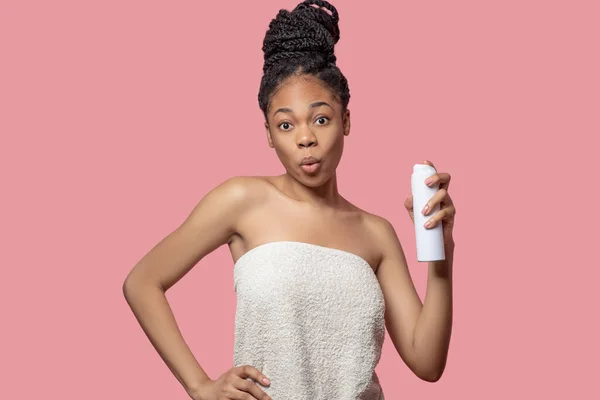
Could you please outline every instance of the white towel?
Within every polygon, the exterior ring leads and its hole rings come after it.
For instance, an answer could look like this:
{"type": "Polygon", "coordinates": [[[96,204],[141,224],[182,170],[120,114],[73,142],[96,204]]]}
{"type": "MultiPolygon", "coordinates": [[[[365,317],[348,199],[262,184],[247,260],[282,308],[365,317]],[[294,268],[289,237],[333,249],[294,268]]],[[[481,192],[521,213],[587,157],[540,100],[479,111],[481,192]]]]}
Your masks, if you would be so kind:
{"type": "Polygon", "coordinates": [[[302,242],[278,241],[259,245],[240,257],[233,268],[234,289],[237,296],[235,327],[234,366],[252,365],[272,380],[270,386],[258,385],[275,400],[383,400],[384,396],[375,368],[379,361],[385,334],[385,302],[377,277],[367,261],[355,254],[342,250],[302,242]]]}

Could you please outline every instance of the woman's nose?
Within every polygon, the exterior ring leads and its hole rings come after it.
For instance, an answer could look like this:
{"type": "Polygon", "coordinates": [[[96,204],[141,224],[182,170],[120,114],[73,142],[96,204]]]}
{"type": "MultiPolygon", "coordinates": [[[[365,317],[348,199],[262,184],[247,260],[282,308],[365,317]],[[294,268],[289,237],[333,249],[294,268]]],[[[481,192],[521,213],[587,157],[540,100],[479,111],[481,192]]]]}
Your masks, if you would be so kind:
{"type": "Polygon", "coordinates": [[[307,131],[302,133],[299,137],[297,142],[299,147],[312,147],[317,145],[317,139],[315,135],[309,130],[307,131]]]}

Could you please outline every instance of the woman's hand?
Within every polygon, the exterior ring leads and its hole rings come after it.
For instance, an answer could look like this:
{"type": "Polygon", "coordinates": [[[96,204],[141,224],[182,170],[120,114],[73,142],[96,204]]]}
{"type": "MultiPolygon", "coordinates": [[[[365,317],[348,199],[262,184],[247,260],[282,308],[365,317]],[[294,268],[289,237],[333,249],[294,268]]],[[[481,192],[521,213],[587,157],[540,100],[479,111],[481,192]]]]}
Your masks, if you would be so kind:
{"type": "Polygon", "coordinates": [[[250,400],[273,400],[254,382],[261,382],[266,386],[271,383],[267,383],[262,379],[268,379],[257,369],[248,365],[233,367],[220,376],[217,380],[210,380],[200,386],[195,390],[189,394],[192,399],[197,400],[235,400],[239,399],[250,400]],[[247,380],[246,377],[251,377],[254,381],[247,380]]]}
{"type": "MultiPolygon", "coordinates": [[[[425,208],[419,211],[426,215],[430,215],[431,210],[435,208],[438,203],[440,204],[440,210],[427,221],[425,227],[428,229],[435,227],[438,223],[442,223],[443,229],[444,245],[446,246],[454,244],[452,233],[454,224],[454,217],[456,213],[456,209],[448,192],[451,177],[449,173],[439,172],[427,178],[432,180],[426,185],[432,186],[439,182],[439,189],[435,195],[427,202],[425,208]],[[426,225],[428,221],[431,225],[426,225]]],[[[404,204],[414,225],[413,197],[411,193],[404,204]]],[[[425,160],[424,163],[435,168],[432,162],[425,160]]]]}

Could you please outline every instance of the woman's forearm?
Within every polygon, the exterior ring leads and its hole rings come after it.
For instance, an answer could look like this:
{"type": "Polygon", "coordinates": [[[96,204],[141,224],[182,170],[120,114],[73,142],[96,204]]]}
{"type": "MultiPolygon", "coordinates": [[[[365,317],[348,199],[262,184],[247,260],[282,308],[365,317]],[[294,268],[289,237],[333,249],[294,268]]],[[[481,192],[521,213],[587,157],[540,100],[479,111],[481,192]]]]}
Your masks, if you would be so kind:
{"type": "Polygon", "coordinates": [[[193,392],[201,384],[210,379],[201,367],[193,355],[189,347],[184,340],[164,292],[160,287],[148,284],[128,281],[123,286],[123,292],[128,303],[149,340],[174,375],[189,393],[193,392]]]}
{"type": "Polygon", "coordinates": [[[445,247],[446,260],[441,261],[429,262],[428,280],[424,304],[416,324],[414,335],[414,349],[419,363],[424,371],[428,371],[429,380],[436,381],[441,377],[446,363],[451,333],[453,308],[452,289],[452,269],[454,250],[454,244],[445,247]]]}

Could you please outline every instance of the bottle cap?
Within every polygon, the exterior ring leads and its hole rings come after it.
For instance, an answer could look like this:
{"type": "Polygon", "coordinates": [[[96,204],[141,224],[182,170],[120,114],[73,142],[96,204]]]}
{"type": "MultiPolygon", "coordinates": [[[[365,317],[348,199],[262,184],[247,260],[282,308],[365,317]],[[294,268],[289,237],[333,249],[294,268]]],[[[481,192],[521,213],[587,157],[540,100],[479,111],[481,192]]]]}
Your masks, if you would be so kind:
{"type": "Polygon", "coordinates": [[[413,168],[413,173],[418,174],[424,174],[428,173],[428,174],[432,175],[436,173],[436,171],[434,168],[427,164],[415,164],[413,168]]]}

